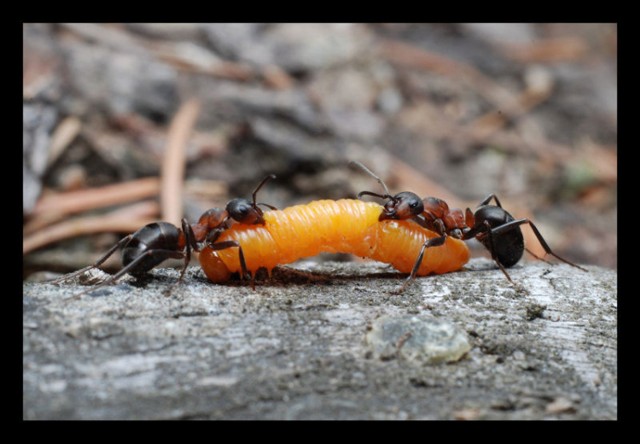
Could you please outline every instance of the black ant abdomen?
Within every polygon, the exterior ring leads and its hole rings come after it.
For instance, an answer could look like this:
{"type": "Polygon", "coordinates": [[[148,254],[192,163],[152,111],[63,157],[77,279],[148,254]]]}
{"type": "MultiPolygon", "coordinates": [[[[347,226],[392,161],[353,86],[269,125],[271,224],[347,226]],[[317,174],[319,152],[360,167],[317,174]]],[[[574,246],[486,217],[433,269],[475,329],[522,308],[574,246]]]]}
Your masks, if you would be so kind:
{"type": "Polygon", "coordinates": [[[137,260],[139,262],[127,272],[132,275],[138,275],[146,273],[182,249],[180,238],[181,232],[172,224],[165,222],[156,222],[147,225],[136,231],[122,249],[122,263],[125,268],[137,260]]]}
{"type": "Polygon", "coordinates": [[[528,223],[546,253],[567,264],[583,271],[587,270],[559,256],[552,251],[533,222],[528,219],[516,219],[504,209],[496,195],[492,194],[481,202],[474,214],[467,207],[465,220],[468,227],[464,230],[462,240],[476,238],[490,252],[493,259],[509,281],[513,282],[505,268],[510,268],[519,262],[523,255],[525,250],[538,259],[543,260],[534,254],[525,247],[523,235],[520,226],[528,223]],[[490,200],[495,200],[496,205],[489,205],[490,200]]]}
{"type": "MultiPolygon", "coordinates": [[[[505,231],[500,234],[495,234],[495,230],[500,227],[504,227],[508,223],[515,221],[514,217],[506,211],[499,207],[493,206],[481,206],[474,214],[475,222],[475,226],[482,227],[489,225],[493,231],[493,237],[494,241],[492,246],[489,238],[488,231],[483,232],[481,231],[474,237],[488,250],[494,253],[497,261],[505,267],[510,268],[519,262],[523,255],[525,248],[523,235],[520,229],[513,229],[505,231]]],[[[466,234],[465,239],[469,239],[470,230],[466,234]]]]}

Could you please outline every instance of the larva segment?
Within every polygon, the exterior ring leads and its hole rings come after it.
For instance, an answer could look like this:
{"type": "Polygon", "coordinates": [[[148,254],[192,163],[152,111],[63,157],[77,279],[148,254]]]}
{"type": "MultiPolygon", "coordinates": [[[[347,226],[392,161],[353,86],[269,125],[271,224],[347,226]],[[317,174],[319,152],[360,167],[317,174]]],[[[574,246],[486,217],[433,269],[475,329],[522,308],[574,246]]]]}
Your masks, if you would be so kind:
{"type": "MultiPolygon", "coordinates": [[[[410,273],[424,240],[437,235],[412,222],[392,220],[378,221],[383,207],[375,203],[344,199],[338,201],[322,200],[264,213],[264,226],[235,224],[220,236],[219,241],[236,240],[243,248],[247,269],[253,273],[263,267],[270,271],[277,265],[290,263],[302,258],[316,255],[322,252],[339,253],[348,253],[389,263],[402,272],[410,273]]],[[[457,270],[468,261],[469,252],[463,241],[448,239],[444,246],[429,249],[417,274],[443,273],[457,270]]],[[[209,279],[217,283],[224,273],[220,271],[223,262],[229,272],[237,272],[240,268],[237,248],[227,249],[215,252],[206,246],[200,254],[201,265],[209,279]]]]}
{"type": "MultiPolygon", "coordinates": [[[[369,258],[388,263],[401,272],[410,273],[415,263],[416,259],[423,244],[429,238],[438,237],[435,233],[422,228],[410,221],[392,220],[387,220],[380,222],[378,229],[378,247],[369,258]]],[[[426,253],[416,275],[441,274],[460,269],[469,260],[470,254],[465,242],[447,236],[445,244],[441,246],[429,248],[426,253]]]]}

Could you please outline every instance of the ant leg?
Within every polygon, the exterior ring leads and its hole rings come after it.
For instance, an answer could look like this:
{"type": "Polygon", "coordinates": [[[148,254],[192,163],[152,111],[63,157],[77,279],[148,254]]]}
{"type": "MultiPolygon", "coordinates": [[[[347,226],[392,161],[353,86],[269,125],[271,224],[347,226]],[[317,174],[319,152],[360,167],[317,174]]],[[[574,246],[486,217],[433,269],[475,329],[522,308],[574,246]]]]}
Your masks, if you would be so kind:
{"type": "Polygon", "coordinates": [[[184,217],[181,222],[182,222],[182,229],[185,236],[185,245],[184,264],[179,277],[178,281],[181,282],[190,262],[191,258],[191,250],[198,252],[199,250],[197,244],[195,240],[195,235],[192,228],[184,217]]]}
{"type": "MultiPolygon", "coordinates": [[[[506,225],[504,225],[495,230],[492,230],[490,225],[488,221],[484,221],[484,225],[483,225],[486,229],[487,236],[489,241],[489,250],[494,261],[510,282],[515,285],[509,274],[507,272],[504,267],[499,261],[495,253],[495,246],[493,238],[493,234],[499,234],[498,230],[506,225]]],[[[508,229],[513,229],[516,225],[513,226],[508,229]]],[[[503,230],[502,232],[507,230],[503,230]]]]}
{"type": "MultiPolygon", "coordinates": [[[[234,247],[238,247],[239,251],[239,258],[241,269],[241,279],[244,279],[248,272],[244,255],[243,250],[241,246],[237,241],[233,240],[225,241],[209,245],[212,250],[216,251],[234,247]]],[[[253,282],[253,276],[251,281],[253,282]]],[[[252,288],[254,288],[253,283],[252,288]]]]}
{"type": "Polygon", "coordinates": [[[419,216],[415,216],[410,219],[410,220],[416,223],[420,226],[431,231],[432,230],[428,227],[426,222],[423,217],[419,216]]]}
{"type": "Polygon", "coordinates": [[[531,255],[538,260],[540,260],[550,265],[552,265],[552,263],[547,260],[543,258],[538,256],[532,252],[532,251],[525,247],[525,250],[531,255]]]}
{"type": "Polygon", "coordinates": [[[169,297],[173,292],[176,286],[180,284],[183,280],[186,271],[191,260],[191,250],[198,252],[199,250],[197,243],[195,239],[195,235],[191,226],[186,219],[187,218],[182,218],[181,222],[182,230],[184,234],[185,238],[185,243],[184,264],[181,270],[179,278],[175,283],[164,292],[165,296],[169,297]]]}
{"type": "Polygon", "coordinates": [[[494,199],[498,207],[502,208],[501,204],[496,195],[492,193],[479,204],[479,206],[487,205],[492,199],[494,199]]]}
{"type": "Polygon", "coordinates": [[[429,247],[441,246],[445,243],[447,236],[443,234],[443,236],[436,238],[431,238],[425,241],[422,246],[418,256],[414,264],[413,268],[411,272],[398,292],[403,292],[407,285],[414,279],[419,269],[422,262],[425,251],[429,247]]]}
{"type": "Polygon", "coordinates": [[[447,236],[443,234],[443,236],[436,238],[431,238],[424,242],[422,246],[413,268],[407,280],[411,280],[414,279],[421,264],[425,252],[428,247],[434,247],[443,245],[445,243],[447,236]]]}
{"type": "Polygon", "coordinates": [[[537,228],[529,219],[518,219],[520,220],[515,220],[503,225],[496,228],[492,230],[492,234],[501,234],[515,228],[516,227],[523,224],[529,224],[541,245],[547,254],[549,254],[553,256],[559,260],[569,265],[579,269],[583,271],[588,272],[588,270],[565,259],[561,257],[554,253],[546,242],[537,228]]]}
{"type": "Polygon", "coordinates": [[[104,286],[112,284],[125,274],[136,267],[143,260],[151,256],[157,256],[166,259],[172,258],[177,259],[183,258],[185,253],[172,250],[148,250],[126,266],[106,280],[84,291],[67,299],[77,299],[81,296],[104,286]]]}
{"type": "Polygon", "coordinates": [[[123,238],[106,252],[97,262],[92,265],[83,268],[71,273],[62,276],[51,281],[49,283],[56,284],[72,278],[92,269],[97,268],[103,263],[119,248],[125,245],[131,238],[133,234],[129,234],[129,235],[123,238]]]}
{"type": "Polygon", "coordinates": [[[206,242],[211,249],[215,251],[233,247],[238,247],[239,251],[239,259],[242,271],[239,278],[244,279],[248,273],[244,256],[243,250],[241,246],[237,241],[233,240],[226,241],[220,242],[216,242],[216,241],[224,231],[227,228],[218,228],[213,230],[207,235],[206,242]]]}
{"type": "Polygon", "coordinates": [[[546,253],[551,255],[557,259],[569,265],[579,269],[583,271],[588,272],[588,270],[561,257],[554,253],[546,242],[537,228],[529,219],[521,219],[516,221],[508,223],[507,225],[516,223],[521,224],[528,223],[546,253]]]}
{"type": "Polygon", "coordinates": [[[200,252],[196,238],[191,225],[188,222],[186,218],[182,218],[182,228],[186,238],[186,243],[191,246],[191,249],[196,252],[200,252]]]}

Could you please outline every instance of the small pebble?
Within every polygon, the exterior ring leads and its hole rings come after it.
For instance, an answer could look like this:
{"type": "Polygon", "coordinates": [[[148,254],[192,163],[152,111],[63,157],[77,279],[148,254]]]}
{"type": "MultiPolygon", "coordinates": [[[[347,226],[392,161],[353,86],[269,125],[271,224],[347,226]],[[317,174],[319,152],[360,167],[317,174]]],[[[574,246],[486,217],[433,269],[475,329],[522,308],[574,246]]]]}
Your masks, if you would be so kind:
{"type": "Polygon", "coordinates": [[[404,315],[406,316],[382,316],[375,321],[366,336],[366,341],[372,350],[374,357],[385,360],[400,358],[424,364],[431,364],[443,362],[456,362],[471,349],[466,333],[461,328],[450,322],[432,317],[404,315]]]}

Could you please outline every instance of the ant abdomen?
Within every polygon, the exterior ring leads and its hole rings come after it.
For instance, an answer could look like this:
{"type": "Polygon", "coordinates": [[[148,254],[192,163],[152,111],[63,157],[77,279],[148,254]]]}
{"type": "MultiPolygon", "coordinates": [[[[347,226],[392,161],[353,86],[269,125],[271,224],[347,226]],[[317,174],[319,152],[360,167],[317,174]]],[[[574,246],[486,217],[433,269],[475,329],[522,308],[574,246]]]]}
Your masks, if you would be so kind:
{"type": "Polygon", "coordinates": [[[125,267],[132,263],[138,258],[143,257],[134,267],[129,270],[129,274],[136,275],[140,275],[149,271],[167,259],[167,254],[162,254],[168,251],[175,252],[181,250],[180,241],[180,231],[172,224],[165,222],[156,222],[147,225],[135,232],[127,244],[123,247],[122,254],[122,264],[125,267]]]}

